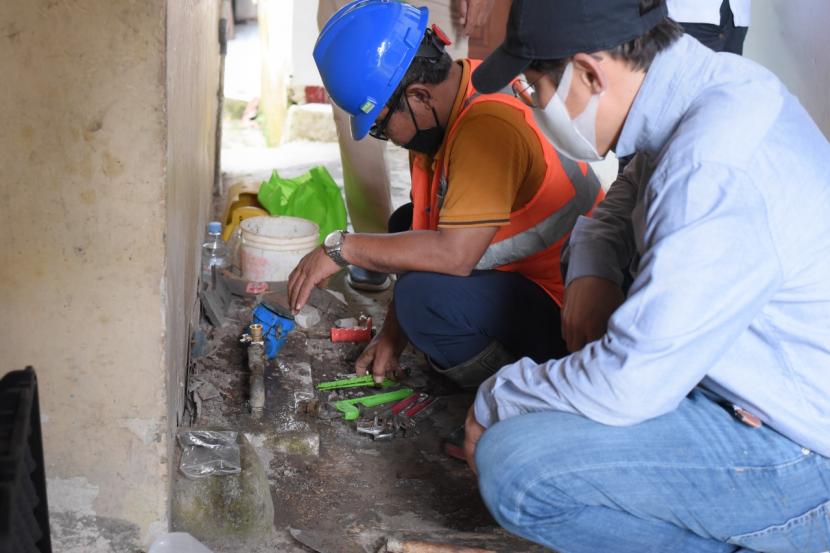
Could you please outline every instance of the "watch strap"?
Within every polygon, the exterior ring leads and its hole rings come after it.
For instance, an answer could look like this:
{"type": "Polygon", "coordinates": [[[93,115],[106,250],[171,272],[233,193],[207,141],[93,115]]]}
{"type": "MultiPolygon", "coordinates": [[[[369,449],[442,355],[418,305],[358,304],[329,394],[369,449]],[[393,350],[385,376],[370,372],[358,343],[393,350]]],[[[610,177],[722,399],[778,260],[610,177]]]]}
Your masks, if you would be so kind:
{"type": "Polygon", "coordinates": [[[342,257],[341,250],[347,231],[341,231],[341,237],[339,242],[336,246],[330,247],[323,245],[324,250],[329,257],[338,265],[341,267],[346,267],[349,263],[342,257]]]}

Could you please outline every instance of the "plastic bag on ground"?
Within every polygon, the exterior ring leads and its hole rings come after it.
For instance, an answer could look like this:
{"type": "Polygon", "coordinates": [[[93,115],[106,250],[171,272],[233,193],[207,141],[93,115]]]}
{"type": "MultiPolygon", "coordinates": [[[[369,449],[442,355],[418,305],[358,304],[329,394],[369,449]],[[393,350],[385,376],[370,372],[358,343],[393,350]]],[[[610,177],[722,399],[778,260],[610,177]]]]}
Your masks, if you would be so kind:
{"type": "Polygon", "coordinates": [[[346,208],[339,188],[325,167],[317,166],[302,175],[288,179],[281,178],[275,169],[270,179],[263,182],[259,190],[257,199],[262,206],[266,208],[271,215],[283,215],[299,217],[310,220],[318,224],[320,228],[320,243],[332,230],[346,230],[346,208]]]}
{"type": "Polygon", "coordinates": [[[240,450],[237,441],[237,431],[182,430],[178,434],[178,439],[183,451],[179,470],[189,478],[200,478],[212,475],[224,475],[237,474],[241,472],[240,450]]]}

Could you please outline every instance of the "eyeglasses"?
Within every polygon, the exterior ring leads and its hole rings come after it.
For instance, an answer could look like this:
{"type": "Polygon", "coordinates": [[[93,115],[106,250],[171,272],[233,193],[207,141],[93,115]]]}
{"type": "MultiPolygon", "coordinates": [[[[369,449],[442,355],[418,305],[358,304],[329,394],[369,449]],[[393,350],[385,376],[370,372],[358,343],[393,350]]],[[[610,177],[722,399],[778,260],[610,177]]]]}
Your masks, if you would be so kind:
{"type": "Polygon", "coordinates": [[[542,77],[531,82],[529,82],[524,78],[516,78],[511,84],[511,88],[514,96],[528,106],[533,108],[536,107],[535,96],[536,91],[535,87],[536,85],[542,77]]]}
{"type": "Polygon", "coordinates": [[[379,122],[375,122],[369,129],[368,134],[372,137],[379,140],[387,141],[390,139],[386,134],[386,128],[392,115],[394,111],[392,108],[388,108],[386,116],[379,122]]]}
{"type": "Polygon", "coordinates": [[[400,101],[403,91],[393,95],[392,97],[386,105],[388,112],[380,122],[376,121],[370,128],[368,134],[374,138],[379,140],[388,141],[389,137],[386,133],[386,128],[400,101]]]}

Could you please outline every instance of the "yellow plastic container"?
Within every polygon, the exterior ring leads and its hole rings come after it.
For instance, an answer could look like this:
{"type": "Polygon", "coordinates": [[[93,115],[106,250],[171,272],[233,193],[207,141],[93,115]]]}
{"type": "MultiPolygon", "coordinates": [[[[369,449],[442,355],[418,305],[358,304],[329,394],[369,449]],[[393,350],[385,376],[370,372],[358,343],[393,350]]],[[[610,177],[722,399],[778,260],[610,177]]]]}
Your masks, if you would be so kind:
{"type": "Polygon", "coordinates": [[[249,218],[261,216],[268,216],[269,214],[266,210],[260,207],[245,205],[241,205],[234,208],[227,218],[222,234],[222,238],[227,243],[239,226],[241,222],[249,218]]]}
{"type": "Polygon", "coordinates": [[[261,208],[263,207],[259,202],[257,197],[261,183],[241,182],[230,187],[228,191],[228,196],[223,218],[223,225],[229,225],[232,221],[233,213],[237,208],[249,206],[261,208]]]}

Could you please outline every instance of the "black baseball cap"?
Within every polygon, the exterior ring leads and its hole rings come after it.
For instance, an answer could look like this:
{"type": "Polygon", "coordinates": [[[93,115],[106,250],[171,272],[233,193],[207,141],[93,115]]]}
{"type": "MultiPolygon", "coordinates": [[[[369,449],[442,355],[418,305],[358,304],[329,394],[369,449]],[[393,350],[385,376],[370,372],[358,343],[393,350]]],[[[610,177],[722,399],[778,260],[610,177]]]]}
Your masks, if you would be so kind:
{"type": "Polygon", "coordinates": [[[612,48],[645,34],[668,16],[664,0],[654,0],[650,3],[642,0],[514,0],[510,11],[505,42],[482,62],[473,75],[473,83],[476,89],[483,93],[498,92],[535,60],[556,59],[566,58],[581,52],[589,53],[612,48]]]}

